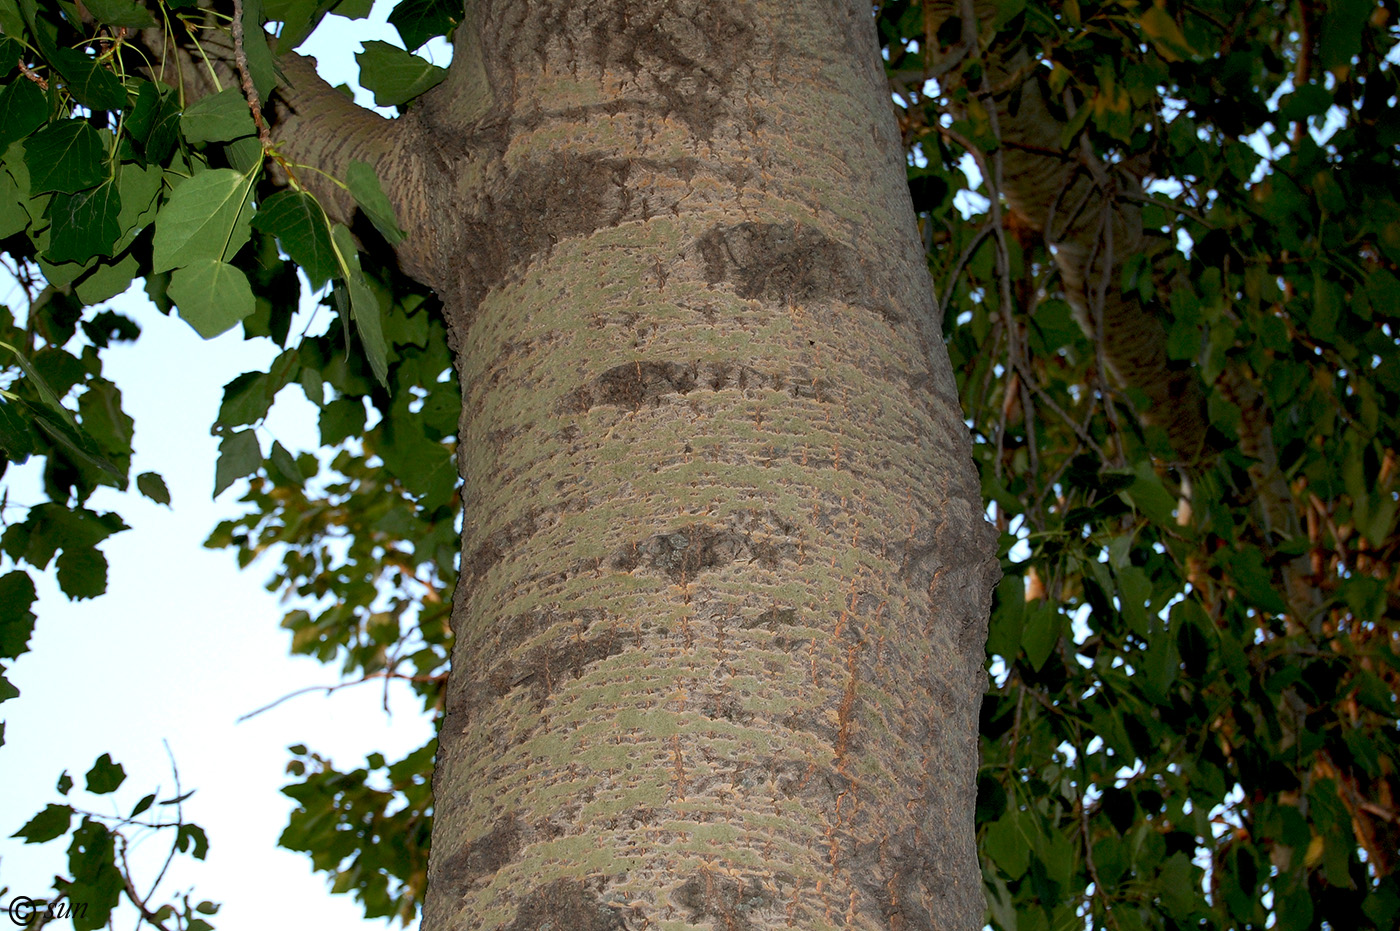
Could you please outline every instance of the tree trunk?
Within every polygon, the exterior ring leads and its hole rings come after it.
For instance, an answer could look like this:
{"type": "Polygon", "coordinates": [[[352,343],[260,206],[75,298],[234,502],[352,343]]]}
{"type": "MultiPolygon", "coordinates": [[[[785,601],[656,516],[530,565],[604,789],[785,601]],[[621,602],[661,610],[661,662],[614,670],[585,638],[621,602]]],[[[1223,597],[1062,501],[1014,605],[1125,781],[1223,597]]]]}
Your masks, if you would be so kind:
{"type": "Polygon", "coordinates": [[[437,224],[461,224],[462,250],[437,266],[462,381],[463,574],[453,618],[456,644],[439,755],[426,929],[636,926],[979,929],[984,909],[972,825],[985,621],[997,568],[913,218],[868,6],[857,3],[508,2],[480,5],[478,28],[461,27],[450,93],[489,86],[485,109],[437,94],[418,113],[456,185],[437,224]],[[452,116],[477,109],[457,139],[447,135],[452,116]]]}

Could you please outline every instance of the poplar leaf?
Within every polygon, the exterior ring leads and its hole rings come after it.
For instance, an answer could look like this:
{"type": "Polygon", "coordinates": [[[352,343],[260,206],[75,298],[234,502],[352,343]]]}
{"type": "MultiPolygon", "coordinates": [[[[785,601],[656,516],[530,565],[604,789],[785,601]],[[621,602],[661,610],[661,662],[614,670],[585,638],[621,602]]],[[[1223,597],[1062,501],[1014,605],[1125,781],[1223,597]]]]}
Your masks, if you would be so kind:
{"type": "Polygon", "coordinates": [[[110,754],[104,753],[95,762],[86,775],[86,784],[88,791],[97,794],[107,794],[113,792],[125,781],[126,775],[122,766],[112,760],[110,754]]]}
{"type": "Polygon", "coordinates": [[[0,577],[0,657],[12,658],[17,657],[28,650],[28,643],[36,618],[31,609],[37,597],[33,582],[27,573],[21,570],[14,570],[0,577]]]}
{"type": "Polygon", "coordinates": [[[155,503],[169,506],[171,501],[170,493],[161,476],[154,472],[143,472],[137,478],[137,489],[146,497],[155,503]]]}
{"type": "Polygon", "coordinates": [[[374,168],[364,161],[351,160],[346,172],[346,183],[358,205],[366,214],[373,224],[392,246],[406,239],[406,233],[398,227],[393,206],[384,192],[374,168]]]}
{"type": "Polygon", "coordinates": [[[245,50],[249,72],[260,101],[265,105],[276,83],[277,69],[267,35],[262,27],[263,11],[261,0],[245,0],[243,7],[245,50]],[[255,37],[261,41],[254,41],[255,37]]]}
{"type": "Polygon", "coordinates": [[[119,221],[121,201],[116,184],[109,180],[95,188],[71,194],[57,193],[50,202],[46,214],[51,223],[50,237],[46,257],[53,262],[84,262],[95,256],[109,256],[113,254],[113,247],[121,232],[119,221]]]}
{"type": "Polygon", "coordinates": [[[283,26],[279,33],[277,48],[279,54],[287,52],[299,45],[313,31],[332,4],[329,0],[264,0],[263,8],[265,17],[269,20],[282,22],[283,26]]]}
{"type": "Polygon", "coordinates": [[[51,48],[49,52],[49,58],[66,82],[68,91],[82,104],[94,110],[123,109],[127,103],[127,93],[123,82],[111,71],[95,63],[92,58],[80,51],[66,48],[51,48]]]}
{"type": "Polygon", "coordinates": [[[420,95],[443,81],[447,75],[446,70],[389,43],[381,41],[367,41],[363,43],[364,51],[355,56],[361,70],[360,83],[374,93],[378,106],[399,106],[420,95]]]}
{"type": "Polygon", "coordinates": [[[24,143],[24,162],[29,174],[29,193],[31,197],[36,194],[53,191],[71,193],[95,186],[107,178],[105,154],[100,135],[92,126],[82,120],[67,120],[51,124],[30,136],[24,143]]]}
{"type": "Polygon", "coordinates": [[[433,37],[446,34],[460,22],[463,14],[463,5],[453,0],[403,0],[389,13],[388,22],[396,28],[407,50],[416,50],[433,37]]]}
{"type": "Polygon", "coordinates": [[[54,839],[66,833],[70,829],[73,812],[70,806],[49,804],[44,810],[33,817],[12,836],[23,838],[26,843],[43,843],[54,839]]]}
{"type": "MultiPolygon", "coordinates": [[[[128,253],[111,264],[101,264],[75,283],[74,292],[84,305],[92,305],[100,303],[125,292],[140,271],[140,264],[136,257],[128,253]]],[[[85,333],[89,328],[84,324],[85,333]]]]}
{"type": "Polygon", "coordinates": [[[0,153],[13,142],[24,137],[44,124],[48,114],[48,103],[43,92],[36,83],[22,78],[18,78],[0,90],[0,153]]]}
{"type": "Polygon", "coordinates": [[[98,597],[106,591],[108,564],[103,554],[94,548],[65,547],[55,560],[56,578],[60,588],[71,601],[98,597]]]}
{"type": "Polygon", "coordinates": [[[282,191],[268,198],[261,205],[251,224],[256,228],[275,236],[288,256],[302,268],[313,288],[319,288],[328,280],[338,275],[339,271],[330,237],[327,219],[316,200],[308,193],[297,191],[282,191]]]}
{"type": "Polygon", "coordinates": [[[106,25],[133,28],[148,28],[156,25],[156,21],[148,11],[132,0],[84,0],[84,5],[97,21],[106,25]]]}
{"type": "Polygon", "coordinates": [[[235,481],[256,472],[262,463],[261,451],[254,430],[245,430],[226,435],[220,445],[220,452],[216,467],[214,495],[215,498],[235,481]]]}
{"type": "Polygon", "coordinates": [[[153,246],[153,272],[165,271],[203,259],[222,261],[232,257],[249,239],[252,205],[253,178],[229,169],[215,169],[202,172],[180,184],[157,215],[153,246]]]}
{"type": "Polygon", "coordinates": [[[168,294],[178,307],[180,315],[205,339],[211,339],[228,330],[255,310],[255,301],[247,279],[243,272],[233,266],[213,258],[204,257],[172,273],[168,294]]]}
{"type": "Polygon", "coordinates": [[[387,387],[387,345],[383,336],[382,315],[378,300],[365,281],[359,265],[358,255],[351,233],[345,226],[337,224],[331,232],[344,278],[343,287],[338,286],[332,294],[342,315],[346,315],[358,331],[367,358],[378,381],[387,387]]]}
{"type": "Polygon", "coordinates": [[[255,134],[256,129],[247,100],[239,89],[229,88],[200,100],[186,109],[180,119],[182,134],[190,143],[221,142],[255,134]]]}
{"type": "Polygon", "coordinates": [[[136,103],[125,122],[129,137],[139,144],[149,162],[159,162],[165,159],[176,142],[182,112],[175,91],[162,92],[154,83],[142,82],[137,93],[136,103]]]}

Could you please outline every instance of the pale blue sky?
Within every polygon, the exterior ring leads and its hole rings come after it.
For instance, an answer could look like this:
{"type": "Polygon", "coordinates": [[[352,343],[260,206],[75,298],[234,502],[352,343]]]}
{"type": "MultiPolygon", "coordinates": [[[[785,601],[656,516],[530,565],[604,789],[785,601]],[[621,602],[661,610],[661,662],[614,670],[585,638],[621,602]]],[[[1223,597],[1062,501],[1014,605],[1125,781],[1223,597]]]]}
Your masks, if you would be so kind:
{"type": "MultiPolygon", "coordinates": [[[[277,626],[286,608],[261,587],[273,565],[263,560],[240,573],[232,552],[204,550],[201,544],[218,521],[239,513],[243,482],[211,501],[217,440],[209,434],[225,383],[244,371],[264,369],[276,350],[266,341],[243,342],[239,328],[206,343],[178,318],[163,317],[137,292],[110,302],[143,326],[139,343],[104,352],[106,375],[118,385],[137,426],[133,475],[150,469],[165,476],[174,508],[160,507],[135,494],[98,491],[89,506],[118,512],[132,529],[110,538],[102,547],[110,563],[108,594],[73,604],[59,593],[50,573],[39,574],[38,620],[30,651],[13,664],[11,678],[23,694],[0,708],[7,744],[0,751],[0,888],[10,887],[0,908],[16,895],[45,896],[55,874],[67,875],[66,841],[28,846],[8,836],[48,803],[62,802],[125,815],[145,793],[175,794],[163,739],[176,757],[184,790],[197,790],[185,807],[186,818],[206,829],[211,843],[205,863],[179,856],[155,901],[164,902],[193,887],[192,899],[221,902],[215,928],[310,927],[341,929],[384,926],[382,920],[367,922],[350,896],[330,895],[324,875],[312,873],[308,858],[275,845],[293,803],[281,794],[290,744],[303,743],[349,770],[377,749],[392,760],[422,745],[431,736],[431,725],[406,690],[390,690],[392,715],[384,713],[384,688],[370,684],[296,698],[242,725],[235,719],[297,689],[336,683],[336,669],[288,655],[289,636],[277,626]],[[82,794],[83,775],[102,752],[124,765],[128,781],[111,797],[82,794]],[[68,799],[61,799],[53,785],[65,768],[77,784],[68,799]]],[[[304,46],[334,83],[351,80],[360,39],[399,40],[384,20],[393,3],[379,0],[369,24],[331,17],[304,46]]],[[[294,390],[285,392],[262,434],[265,448],[273,435],[294,450],[316,445],[315,410],[294,390]]],[[[132,850],[139,881],[153,881],[171,839],[154,834],[132,850]]],[[[14,502],[39,501],[35,471],[30,468],[5,475],[14,502]]],[[[117,927],[132,927],[137,919],[129,907],[118,913],[117,927]]],[[[14,304],[14,294],[0,287],[0,301],[14,304]]]]}

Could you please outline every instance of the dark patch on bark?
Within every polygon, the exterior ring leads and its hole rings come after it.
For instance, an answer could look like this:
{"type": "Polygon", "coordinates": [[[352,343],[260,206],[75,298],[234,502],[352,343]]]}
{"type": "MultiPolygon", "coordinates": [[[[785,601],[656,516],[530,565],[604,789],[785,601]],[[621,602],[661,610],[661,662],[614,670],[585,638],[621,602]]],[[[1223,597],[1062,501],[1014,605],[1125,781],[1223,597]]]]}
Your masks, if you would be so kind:
{"type": "MultiPolygon", "coordinates": [[[[933,928],[937,923],[920,902],[929,891],[928,878],[940,874],[936,860],[926,851],[939,849],[939,838],[928,839],[923,845],[916,842],[914,831],[911,827],[900,835],[886,837],[878,844],[867,844],[851,851],[846,865],[848,874],[853,876],[867,899],[874,902],[891,929],[933,928]],[[851,869],[859,866],[867,867],[863,869],[851,869]]],[[[946,851],[948,858],[956,856],[953,851],[946,851]]]]}
{"type": "Polygon", "coordinates": [[[478,579],[499,562],[509,550],[521,541],[533,535],[536,529],[536,523],[544,512],[536,511],[519,518],[489,534],[486,540],[479,544],[469,556],[464,557],[462,567],[462,575],[468,579],[474,580],[478,579]]]}
{"type": "Polygon", "coordinates": [[[709,3],[640,2],[605,5],[593,19],[590,38],[594,60],[601,70],[625,70],[661,101],[662,116],[673,116],[685,123],[696,140],[712,140],[716,125],[726,112],[725,99],[743,65],[752,59],[750,52],[755,34],[753,25],[738,16],[733,5],[709,3]]]}
{"type": "Polygon", "coordinates": [[[562,879],[533,888],[521,899],[514,920],[508,927],[509,931],[624,931],[625,925],[620,912],[606,904],[597,893],[576,880],[562,879]]]}
{"type": "Polygon", "coordinates": [[[558,640],[532,648],[522,657],[510,658],[511,643],[518,643],[566,620],[572,620],[582,629],[601,616],[601,612],[586,612],[564,619],[549,611],[511,618],[509,643],[498,642],[492,645],[488,660],[500,659],[472,679],[462,676],[456,677],[449,686],[449,712],[461,708],[479,713],[484,707],[517,689],[529,689],[537,702],[542,702],[566,680],[579,677],[592,664],[618,654],[635,645],[637,638],[635,631],[627,627],[609,628],[594,636],[586,637],[561,633],[558,640]]]}
{"type": "Polygon", "coordinates": [[[698,709],[701,714],[713,720],[725,720],[735,724],[744,725],[754,720],[755,715],[746,709],[737,697],[727,692],[716,692],[700,699],[698,709]]]}
{"type": "Polygon", "coordinates": [[[727,526],[719,527],[701,523],[685,525],[622,547],[609,559],[609,566],[617,571],[630,572],[641,566],[664,573],[674,581],[693,580],[698,574],[739,561],[755,562],[765,568],[776,568],[779,564],[797,558],[797,543],[791,539],[768,540],[754,538],[755,533],[787,538],[793,534],[793,527],[775,515],[736,514],[727,526]]]}
{"type": "Polygon", "coordinates": [[[513,813],[495,822],[486,834],[468,841],[466,845],[448,858],[437,875],[437,880],[449,883],[452,895],[462,895],[478,880],[492,875],[514,859],[520,848],[520,823],[513,813]]]}
{"type": "Polygon", "coordinates": [[[688,918],[692,921],[711,919],[713,928],[725,931],[746,931],[753,927],[748,915],[758,909],[774,905],[771,896],[756,884],[746,884],[735,878],[706,871],[692,876],[670,893],[671,900],[689,913],[688,918]]]}
{"type": "Polygon", "coordinates": [[[747,390],[758,389],[787,391],[795,398],[809,398],[825,403],[831,394],[828,383],[819,378],[810,378],[802,369],[783,376],[766,373],[745,364],[725,361],[717,362],[635,361],[612,367],[588,383],[567,394],[557,404],[558,413],[579,414],[599,406],[616,406],[636,411],[644,406],[659,406],[663,398],[673,394],[683,396],[697,390],[719,391],[729,389],[747,390]]]}
{"type": "Polygon", "coordinates": [[[541,699],[551,693],[563,679],[580,677],[588,666],[622,652],[636,642],[635,632],[625,629],[610,629],[595,638],[571,638],[565,641],[534,649],[520,662],[507,661],[492,671],[490,682],[498,696],[514,688],[531,687],[541,699]]]}
{"type": "Polygon", "coordinates": [[[797,624],[798,612],[792,608],[779,608],[773,607],[752,618],[739,618],[736,626],[745,629],[760,628],[771,631],[775,631],[782,627],[791,626],[797,624]]]}
{"type": "Polygon", "coordinates": [[[700,237],[697,243],[707,282],[712,285],[728,281],[740,297],[792,304],[809,304],[838,301],[872,310],[893,324],[900,319],[876,275],[866,269],[857,250],[824,234],[818,229],[792,224],[743,223],[712,228],[700,237]]]}

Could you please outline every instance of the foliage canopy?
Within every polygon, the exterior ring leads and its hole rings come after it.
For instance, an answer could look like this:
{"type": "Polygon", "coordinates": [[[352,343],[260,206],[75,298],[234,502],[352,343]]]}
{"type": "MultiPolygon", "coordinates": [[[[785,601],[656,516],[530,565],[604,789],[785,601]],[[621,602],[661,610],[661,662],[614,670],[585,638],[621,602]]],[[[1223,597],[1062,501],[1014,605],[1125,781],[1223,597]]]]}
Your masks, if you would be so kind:
{"type": "MultiPolygon", "coordinates": [[[[910,161],[910,182],[988,502],[1003,535],[1004,573],[992,619],[977,815],[991,926],[998,928],[1393,928],[1400,919],[1400,784],[1397,780],[1397,420],[1400,403],[1400,191],[1395,0],[1003,3],[968,5],[901,0],[874,11],[910,161]],[[1060,143],[1030,155],[1099,176],[1112,211],[1134,211],[1153,246],[1108,263],[1094,286],[1145,307],[1208,430],[1187,455],[1162,426],[1161,409],[1105,353],[1043,235],[998,187],[1018,146],[1007,124],[1028,86],[1047,101],[1060,143]],[[998,84],[988,78],[1022,52],[1029,64],[998,84]]],[[[70,599],[97,597],[107,586],[102,542],[124,528],[119,515],[88,508],[96,487],[129,488],[132,424],[102,366],[103,350],[140,332],[105,302],[140,281],[153,302],[209,338],[236,326],[283,349],[269,368],[229,382],[219,414],[215,494],[244,481],[243,513],[214,529],[208,545],[235,550],[241,565],[275,552],[274,585],[297,602],[283,620],[293,650],[338,665],[345,678],[399,678],[440,712],[460,509],[452,460],[460,398],[435,300],[396,269],[391,248],[402,236],[373,168],[356,162],[335,182],[359,207],[353,227],[337,221],[259,125],[272,118],[279,63],[327,14],[364,18],[369,0],[248,0],[239,7],[186,0],[0,0],[0,245],[24,302],[0,311],[0,470],[39,460],[46,494],[0,535],[0,656],[19,657],[34,625],[32,573],[50,570],[70,599]],[[257,431],[281,391],[300,390],[320,411],[320,450],[292,452],[257,431]],[[337,314],[322,335],[292,334],[292,312],[308,287],[337,314]],[[215,76],[203,93],[153,77],[165,61],[215,76]],[[276,42],[243,42],[245,81],[234,81],[233,17],[250,36],[273,24],[276,42]]],[[[286,793],[301,805],[281,839],[362,900],[367,915],[413,920],[424,888],[433,746],[347,772],[296,746],[286,793]]],[[[412,51],[458,27],[461,2],[402,0],[389,17],[407,48],[367,41],[359,79],[381,105],[407,108],[446,73],[412,51]]],[[[122,823],[106,824],[52,804],[19,831],[31,843],[69,836],[72,878],[116,893],[122,823]]],[[[88,774],[88,791],[106,793],[122,781],[109,758],[88,774]]],[[[202,855],[203,836],[178,818],[176,849],[202,855]]],[[[168,504],[159,475],[135,476],[136,491],[168,504]]],[[[165,906],[190,928],[208,925],[188,903],[165,906]]]]}

